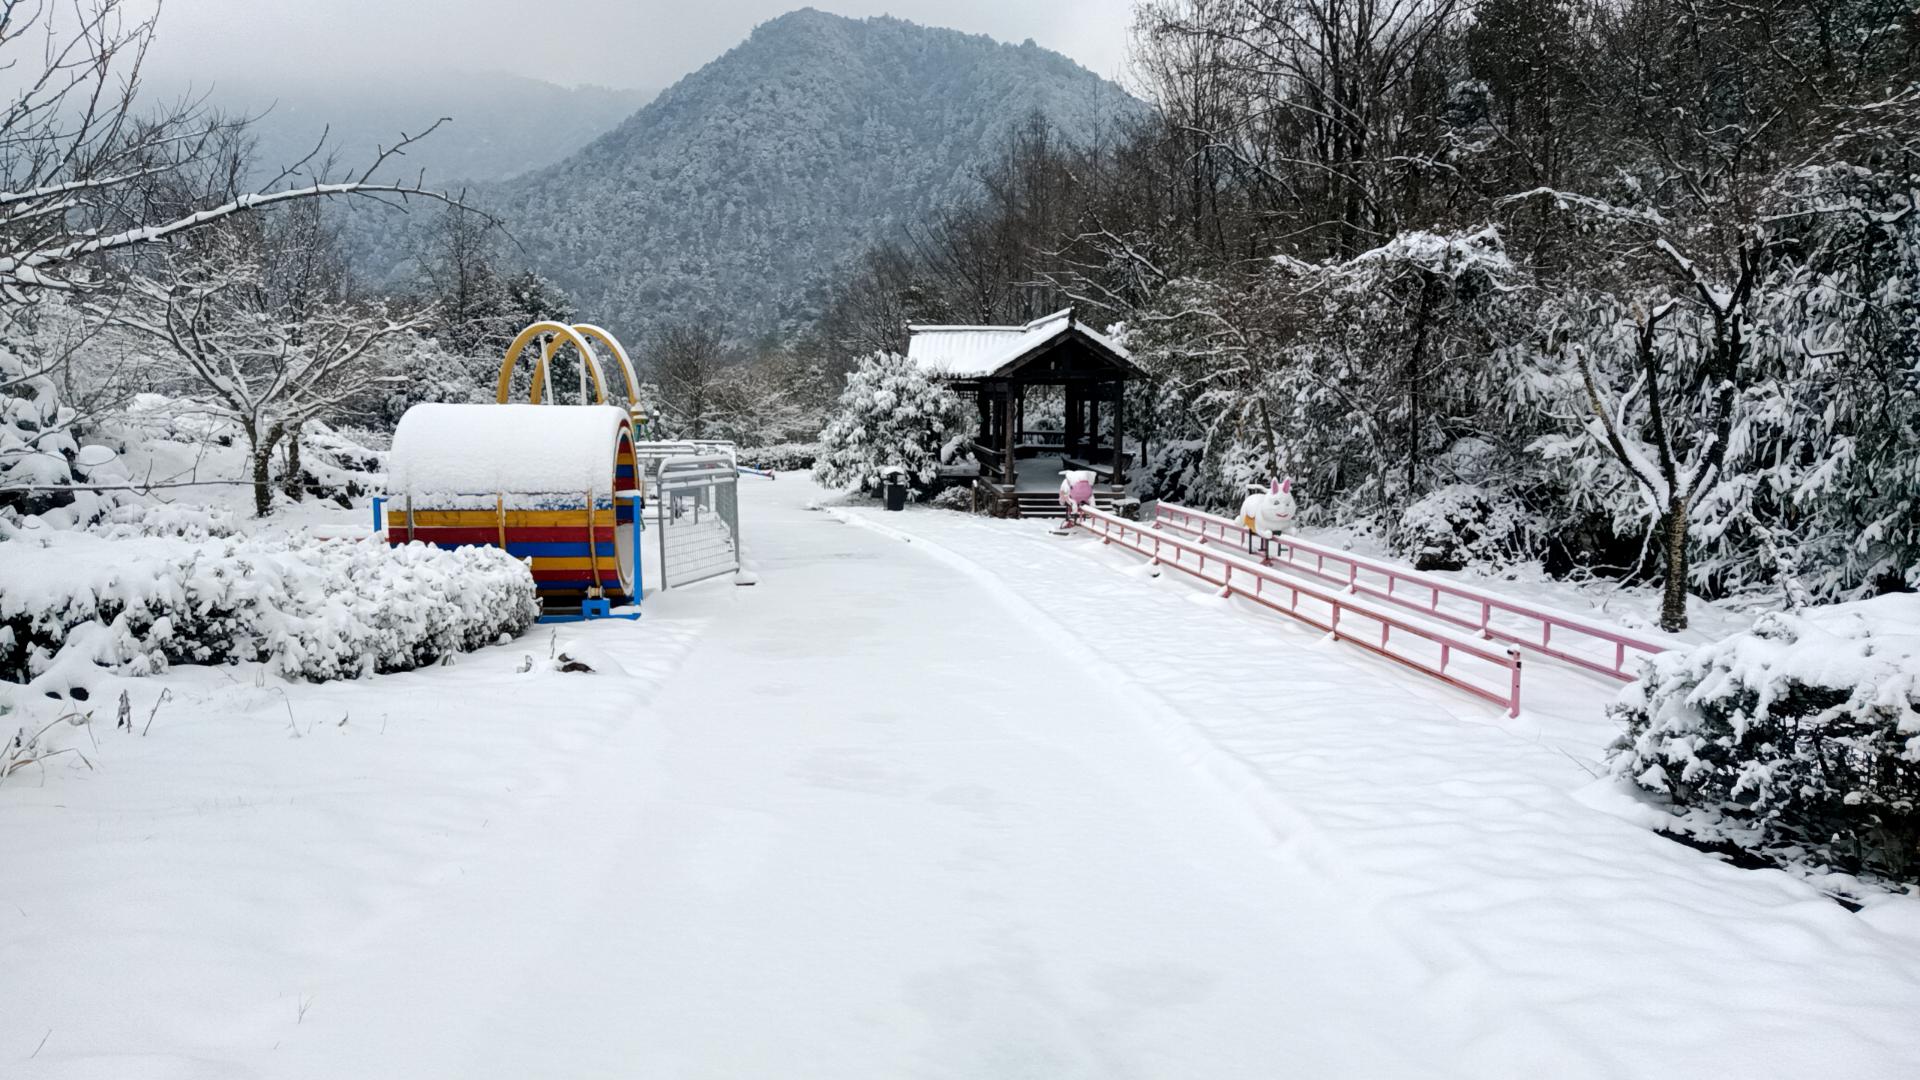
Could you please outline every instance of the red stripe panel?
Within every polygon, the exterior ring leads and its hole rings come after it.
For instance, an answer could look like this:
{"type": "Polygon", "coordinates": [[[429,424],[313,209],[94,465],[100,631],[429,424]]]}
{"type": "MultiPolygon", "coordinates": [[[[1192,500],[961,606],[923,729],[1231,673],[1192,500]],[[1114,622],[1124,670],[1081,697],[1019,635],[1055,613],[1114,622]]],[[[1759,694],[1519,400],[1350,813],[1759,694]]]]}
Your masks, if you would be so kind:
{"type": "MultiPolygon", "coordinates": [[[[498,545],[500,530],[496,527],[415,527],[415,538],[424,542],[446,544],[475,544],[498,545]]],[[[582,527],[509,527],[506,531],[507,542],[586,542],[586,530],[582,527]]],[[[593,531],[595,539],[602,542],[611,542],[615,537],[615,525],[597,525],[593,531]]],[[[397,532],[389,529],[389,538],[395,542],[406,542],[404,528],[397,532]]]]}

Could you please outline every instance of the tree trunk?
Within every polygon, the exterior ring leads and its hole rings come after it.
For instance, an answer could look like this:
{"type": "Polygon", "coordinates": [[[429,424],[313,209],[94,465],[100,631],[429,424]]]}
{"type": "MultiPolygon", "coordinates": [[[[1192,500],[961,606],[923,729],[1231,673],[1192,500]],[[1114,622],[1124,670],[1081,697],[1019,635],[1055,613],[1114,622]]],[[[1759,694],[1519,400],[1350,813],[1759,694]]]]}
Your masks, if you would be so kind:
{"type": "Polygon", "coordinates": [[[1280,467],[1274,429],[1266,399],[1263,394],[1258,400],[1263,443],[1267,458],[1269,480],[1276,480],[1280,479],[1280,467]]]}
{"type": "Polygon", "coordinates": [[[283,490],[295,501],[301,500],[304,495],[302,473],[300,432],[297,428],[288,435],[287,467],[286,474],[283,478],[283,490]]]}
{"type": "Polygon", "coordinates": [[[1671,633],[1684,631],[1688,624],[1686,605],[1689,555],[1689,515],[1684,500],[1676,498],[1670,501],[1663,523],[1665,532],[1663,556],[1665,577],[1663,591],[1660,624],[1662,630],[1671,633]]]}
{"type": "Polygon", "coordinates": [[[249,446],[256,514],[260,518],[270,516],[272,510],[273,490],[271,479],[271,459],[273,451],[284,434],[284,429],[277,424],[262,435],[254,423],[249,421],[242,424],[249,446]]]}
{"type": "Polygon", "coordinates": [[[1424,269],[1421,273],[1421,289],[1414,324],[1414,340],[1409,353],[1406,372],[1408,416],[1407,428],[1406,491],[1406,504],[1410,506],[1419,496],[1419,471],[1421,460],[1422,423],[1424,408],[1424,389],[1423,382],[1430,325],[1437,296],[1438,276],[1424,269]]]}
{"type": "Polygon", "coordinates": [[[256,512],[256,516],[263,518],[270,515],[272,508],[272,491],[270,465],[271,449],[265,446],[256,446],[252,452],[252,475],[256,512]]]}

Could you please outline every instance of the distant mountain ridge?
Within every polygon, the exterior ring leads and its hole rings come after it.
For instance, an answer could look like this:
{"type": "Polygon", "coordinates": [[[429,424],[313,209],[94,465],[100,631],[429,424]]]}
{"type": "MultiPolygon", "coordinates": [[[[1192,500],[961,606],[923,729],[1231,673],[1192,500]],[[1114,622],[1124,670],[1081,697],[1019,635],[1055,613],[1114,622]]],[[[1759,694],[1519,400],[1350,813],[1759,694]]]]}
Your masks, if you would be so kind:
{"type": "Polygon", "coordinates": [[[793,329],[815,315],[833,278],[873,242],[976,191],[978,168],[992,158],[1006,132],[1038,111],[1068,140],[1085,140],[1143,107],[1118,87],[1052,51],[884,17],[852,19],[803,8],[760,25],[746,41],[677,83],[623,122],[562,161],[479,192],[479,199],[503,218],[536,266],[575,296],[583,312],[630,335],[671,320],[717,313],[737,332],[761,334],[793,329]]]}
{"type": "Polygon", "coordinates": [[[654,91],[610,89],[592,86],[568,88],[535,79],[501,73],[400,71],[387,75],[362,75],[336,82],[272,82],[257,76],[216,77],[203,85],[165,76],[150,80],[150,95],[163,99],[191,93],[223,111],[252,116],[258,169],[268,176],[312,151],[322,134],[347,166],[371,162],[376,146],[392,146],[403,132],[418,135],[441,116],[452,121],[414,146],[382,178],[414,178],[422,172],[435,187],[504,180],[559,161],[625,120],[654,96],[654,91]]]}

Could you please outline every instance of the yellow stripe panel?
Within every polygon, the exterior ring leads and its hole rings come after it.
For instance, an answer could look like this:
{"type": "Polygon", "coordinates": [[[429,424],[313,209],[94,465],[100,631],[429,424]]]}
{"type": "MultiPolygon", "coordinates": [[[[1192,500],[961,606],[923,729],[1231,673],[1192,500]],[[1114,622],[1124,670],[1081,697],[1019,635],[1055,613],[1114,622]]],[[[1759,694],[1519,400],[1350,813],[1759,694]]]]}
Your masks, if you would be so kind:
{"type": "MultiPolygon", "coordinates": [[[[585,556],[577,557],[533,556],[533,569],[539,571],[576,570],[591,572],[594,560],[585,556]]],[[[615,558],[610,554],[599,559],[603,575],[611,575],[615,558]]]]}
{"type": "MultiPolygon", "coordinates": [[[[416,528],[439,527],[492,527],[501,523],[498,510],[418,510],[413,511],[412,520],[416,528]]],[[[584,509],[566,510],[508,510],[505,514],[506,528],[533,527],[579,526],[584,532],[588,516],[584,509]]],[[[407,519],[404,508],[388,508],[388,528],[404,531],[407,519]]],[[[606,514],[603,509],[595,512],[597,517],[606,514]]]]}

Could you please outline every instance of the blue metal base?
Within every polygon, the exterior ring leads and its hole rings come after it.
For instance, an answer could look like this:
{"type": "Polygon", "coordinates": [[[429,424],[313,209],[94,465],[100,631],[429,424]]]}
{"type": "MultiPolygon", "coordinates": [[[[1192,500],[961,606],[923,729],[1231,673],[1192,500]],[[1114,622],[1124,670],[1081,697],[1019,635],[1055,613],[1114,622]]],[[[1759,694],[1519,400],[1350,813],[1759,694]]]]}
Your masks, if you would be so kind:
{"type": "Polygon", "coordinates": [[[603,598],[583,600],[579,614],[566,614],[544,615],[537,620],[540,623],[564,623],[612,619],[637,620],[641,618],[641,613],[637,611],[623,614],[612,614],[610,602],[603,598]]]}

